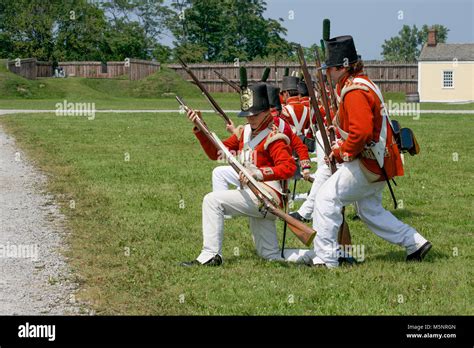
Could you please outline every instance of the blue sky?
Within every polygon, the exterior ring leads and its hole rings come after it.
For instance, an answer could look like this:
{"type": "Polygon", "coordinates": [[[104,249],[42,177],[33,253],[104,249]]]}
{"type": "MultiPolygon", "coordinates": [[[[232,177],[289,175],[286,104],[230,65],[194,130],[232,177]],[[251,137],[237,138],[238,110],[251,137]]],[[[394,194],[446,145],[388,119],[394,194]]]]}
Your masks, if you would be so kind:
{"type": "Polygon", "coordinates": [[[364,59],[381,59],[381,46],[384,40],[397,35],[403,25],[416,25],[420,28],[424,24],[441,24],[450,29],[448,33],[448,43],[461,43],[474,42],[474,0],[352,0],[312,0],[268,0],[266,16],[272,18],[284,18],[284,26],[288,29],[287,40],[299,42],[305,46],[318,42],[322,35],[322,20],[328,17],[331,21],[331,36],[350,34],[354,37],[356,47],[364,59]],[[289,11],[294,11],[294,20],[289,19],[289,11]]]}
{"type": "MultiPolygon", "coordinates": [[[[384,40],[397,35],[403,25],[416,25],[420,28],[424,24],[441,24],[450,29],[448,33],[448,43],[474,43],[474,0],[323,0],[267,0],[267,10],[264,17],[275,18],[284,18],[283,26],[288,30],[286,38],[290,41],[298,42],[305,46],[309,46],[314,43],[318,43],[322,35],[322,20],[328,17],[331,21],[331,36],[350,34],[354,37],[356,47],[364,59],[381,59],[381,46],[384,40]],[[294,18],[290,19],[293,14],[294,18]]],[[[172,39],[164,36],[163,43],[171,45],[172,39]]]]}

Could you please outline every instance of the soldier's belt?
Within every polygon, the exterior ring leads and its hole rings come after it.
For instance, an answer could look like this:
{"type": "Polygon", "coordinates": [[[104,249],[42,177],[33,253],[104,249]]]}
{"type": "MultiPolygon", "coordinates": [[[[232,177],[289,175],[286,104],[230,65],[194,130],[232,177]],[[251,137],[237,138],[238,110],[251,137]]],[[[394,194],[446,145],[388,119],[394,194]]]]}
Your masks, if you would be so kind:
{"type": "MultiPolygon", "coordinates": [[[[370,148],[368,149],[363,150],[360,154],[361,157],[369,159],[376,160],[376,158],[371,149],[370,148]]],[[[384,157],[389,157],[390,155],[387,148],[385,148],[384,157]]]]}

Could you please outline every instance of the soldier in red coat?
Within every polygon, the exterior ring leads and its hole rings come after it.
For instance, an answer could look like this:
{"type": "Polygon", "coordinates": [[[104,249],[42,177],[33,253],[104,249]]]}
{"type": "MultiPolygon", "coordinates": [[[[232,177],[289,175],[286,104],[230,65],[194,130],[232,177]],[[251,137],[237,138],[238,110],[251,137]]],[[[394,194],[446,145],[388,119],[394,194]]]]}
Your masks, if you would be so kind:
{"type": "MultiPolygon", "coordinates": [[[[306,180],[310,175],[311,164],[307,147],[293,132],[288,123],[287,123],[280,118],[281,112],[281,105],[279,99],[279,88],[271,85],[267,83],[267,92],[269,100],[270,112],[273,117],[273,128],[274,132],[278,132],[286,135],[290,140],[290,146],[294,153],[296,153],[300,161],[303,176],[306,180]]],[[[234,169],[230,166],[219,166],[213,169],[212,178],[213,191],[229,190],[229,184],[237,187],[240,185],[238,176],[234,169]]],[[[244,126],[235,127],[233,123],[225,127],[232,134],[236,133],[239,137],[244,129],[244,126]]]]}
{"type": "Polygon", "coordinates": [[[421,261],[433,245],[413,228],[399,220],[382,206],[382,195],[386,180],[403,175],[403,168],[399,150],[393,136],[388,115],[379,89],[363,72],[363,65],[356,52],[352,36],[342,36],[325,41],[328,55],[326,62],[327,72],[337,84],[337,92],[340,97],[340,102],[338,115],[333,121],[342,137],[333,145],[329,158],[333,158],[341,164],[339,169],[321,186],[316,196],[315,208],[313,216],[313,226],[317,232],[314,242],[314,250],[313,265],[338,266],[339,247],[337,243],[338,230],[342,223],[342,207],[356,202],[359,217],[375,234],[391,243],[405,247],[408,261],[414,260],[421,261]]]}
{"type": "Polygon", "coordinates": [[[306,129],[308,129],[310,122],[310,112],[309,108],[303,105],[300,101],[298,93],[298,88],[299,78],[292,76],[284,76],[282,83],[283,99],[284,97],[285,104],[282,108],[281,116],[285,121],[291,125],[294,132],[297,136],[303,136],[306,129]]]}
{"type": "MultiPolygon", "coordinates": [[[[241,111],[238,117],[246,117],[248,122],[239,132],[234,134],[223,142],[229,150],[235,152],[255,179],[261,182],[263,187],[277,200],[281,202],[281,188],[280,181],[292,177],[296,168],[295,162],[291,154],[290,141],[285,134],[273,131],[273,120],[268,101],[266,84],[258,84],[243,89],[241,95],[241,111]]],[[[200,265],[217,266],[222,264],[222,244],[224,228],[224,215],[249,217],[250,227],[258,254],[263,258],[271,260],[282,260],[278,244],[275,221],[276,217],[269,213],[264,217],[259,210],[259,202],[256,196],[247,188],[245,178],[241,177],[241,182],[245,189],[240,190],[231,190],[211,192],[204,197],[202,210],[203,248],[196,260],[182,263],[186,266],[200,265]]],[[[194,132],[201,145],[209,158],[216,161],[221,155],[210,141],[195,127],[194,132]]],[[[200,115],[190,109],[187,116],[192,120],[200,115]]]]}
{"type": "Polygon", "coordinates": [[[299,136],[294,132],[288,123],[284,121],[282,114],[282,107],[280,103],[279,97],[280,93],[280,89],[267,83],[267,90],[272,114],[275,118],[274,119],[274,123],[276,127],[279,127],[280,131],[287,135],[290,139],[290,145],[294,152],[298,158],[301,169],[303,174],[303,177],[306,181],[310,175],[311,163],[307,146],[303,142],[299,136]]]}

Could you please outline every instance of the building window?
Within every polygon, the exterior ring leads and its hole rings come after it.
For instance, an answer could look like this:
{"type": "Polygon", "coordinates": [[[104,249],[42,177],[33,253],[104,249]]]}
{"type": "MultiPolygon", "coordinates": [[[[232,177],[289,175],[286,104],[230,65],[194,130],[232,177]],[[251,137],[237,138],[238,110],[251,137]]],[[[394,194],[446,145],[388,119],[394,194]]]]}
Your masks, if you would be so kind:
{"type": "Polygon", "coordinates": [[[453,75],[453,71],[451,70],[446,70],[448,71],[443,71],[443,85],[442,83],[443,88],[454,88],[453,75]]]}

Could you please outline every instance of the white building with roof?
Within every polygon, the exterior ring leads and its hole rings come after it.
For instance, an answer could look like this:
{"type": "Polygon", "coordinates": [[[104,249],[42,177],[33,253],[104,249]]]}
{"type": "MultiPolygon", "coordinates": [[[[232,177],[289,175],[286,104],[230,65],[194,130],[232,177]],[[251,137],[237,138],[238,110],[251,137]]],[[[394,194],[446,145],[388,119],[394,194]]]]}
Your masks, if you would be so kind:
{"type": "Polygon", "coordinates": [[[428,40],[421,52],[418,61],[418,90],[420,102],[474,102],[474,43],[456,44],[437,43],[436,38],[436,32],[431,30],[428,36],[428,40]]]}

